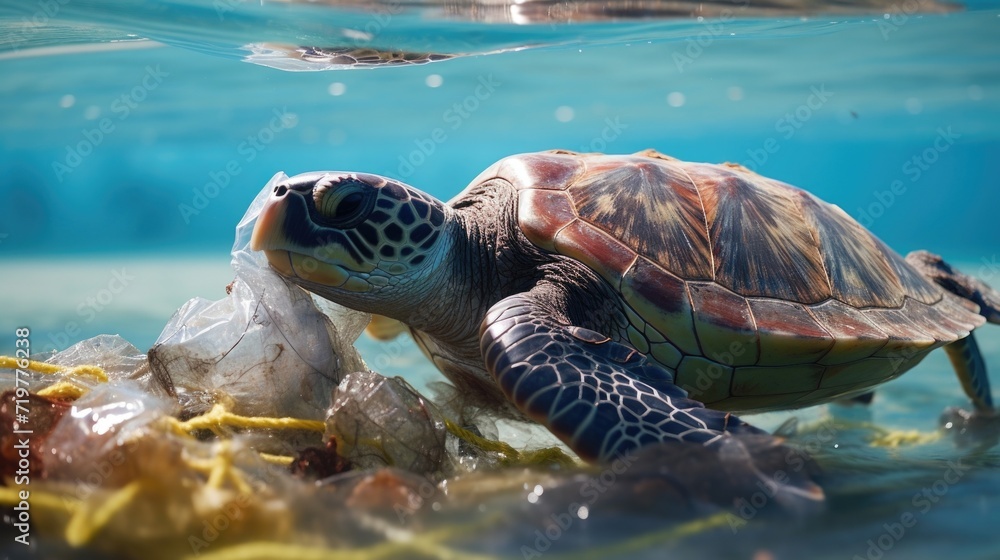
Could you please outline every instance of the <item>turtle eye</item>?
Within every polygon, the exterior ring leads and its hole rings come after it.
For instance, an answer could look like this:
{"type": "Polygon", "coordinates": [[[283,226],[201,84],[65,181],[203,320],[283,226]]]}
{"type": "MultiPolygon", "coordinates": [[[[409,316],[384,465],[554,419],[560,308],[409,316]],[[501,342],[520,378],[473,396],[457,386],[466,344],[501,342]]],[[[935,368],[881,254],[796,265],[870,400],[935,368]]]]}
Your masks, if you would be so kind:
{"type": "Polygon", "coordinates": [[[376,189],[364,183],[354,180],[346,180],[336,184],[318,183],[313,190],[313,199],[319,224],[344,229],[355,227],[366,219],[372,210],[376,196],[376,189]]]}
{"type": "Polygon", "coordinates": [[[355,192],[344,196],[337,206],[336,211],[336,217],[346,217],[356,212],[361,206],[364,200],[364,196],[360,193],[355,192]]]}

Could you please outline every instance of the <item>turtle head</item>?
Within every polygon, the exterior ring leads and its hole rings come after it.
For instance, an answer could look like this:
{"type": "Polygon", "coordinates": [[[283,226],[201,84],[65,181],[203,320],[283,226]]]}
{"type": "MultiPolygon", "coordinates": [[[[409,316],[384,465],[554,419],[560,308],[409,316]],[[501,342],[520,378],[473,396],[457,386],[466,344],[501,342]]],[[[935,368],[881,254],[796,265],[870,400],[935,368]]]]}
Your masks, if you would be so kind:
{"type": "Polygon", "coordinates": [[[272,268],[285,277],[312,292],[349,307],[399,318],[391,309],[415,300],[418,292],[428,290],[428,283],[419,281],[433,273],[444,258],[449,246],[444,230],[451,210],[438,200],[407,185],[377,175],[337,172],[314,172],[295,176],[275,185],[258,218],[251,238],[251,249],[264,252],[272,268]]]}

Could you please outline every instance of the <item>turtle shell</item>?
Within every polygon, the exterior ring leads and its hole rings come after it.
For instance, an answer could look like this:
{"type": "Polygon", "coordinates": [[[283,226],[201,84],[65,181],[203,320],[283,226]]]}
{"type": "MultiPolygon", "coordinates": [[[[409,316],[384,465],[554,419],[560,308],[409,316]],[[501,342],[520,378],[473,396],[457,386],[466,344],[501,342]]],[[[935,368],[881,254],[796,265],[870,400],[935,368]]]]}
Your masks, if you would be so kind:
{"type": "Polygon", "coordinates": [[[930,350],[963,337],[984,321],[974,304],[951,295],[921,276],[913,267],[843,211],[799,189],[759,175],[739,165],[689,163],[649,150],[631,155],[615,156],[557,151],[512,156],[492,165],[473,184],[500,177],[518,189],[518,220],[525,237],[542,249],[579,260],[618,290],[628,323],[618,337],[675,373],[675,383],[709,406],[726,410],[753,411],[803,406],[862,392],[913,367],[930,350]]]}

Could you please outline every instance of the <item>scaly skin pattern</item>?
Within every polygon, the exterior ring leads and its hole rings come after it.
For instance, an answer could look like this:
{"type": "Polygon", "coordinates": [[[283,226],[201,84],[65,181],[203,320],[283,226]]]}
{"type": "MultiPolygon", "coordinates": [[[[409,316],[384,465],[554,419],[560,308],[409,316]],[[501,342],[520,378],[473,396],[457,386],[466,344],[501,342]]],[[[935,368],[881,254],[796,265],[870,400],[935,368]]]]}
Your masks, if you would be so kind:
{"type": "Polygon", "coordinates": [[[671,375],[658,364],[632,348],[589,329],[564,325],[568,322],[562,310],[549,308],[544,302],[544,293],[560,289],[543,284],[529,293],[510,296],[493,307],[485,320],[482,347],[485,363],[506,396],[529,417],[545,425],[585,459],[605,461],[625,450],[671,439],[706,444],[713,443],[725,433],[759,433],[731,414],[704,408],[702,404],[687,398],[685,392],[673,384],[671,375]]]}
{"type": "MultiPolygon", "coordinates": [[[[488,168],[448,205],[389,178],[337,172],[300,175],[277,187],[258,219],[251,246],[265,251],[273,268],[296,283],[343,305],[389,317],[408,325],[424,353],[465,393],[487,403],[503,402],[544,425],[585,458],[601,460],[652,442],[674,440],[711,444],[727,433],[758,432],[726,411],[754,411],[804,406],[864,392],[914,366],[932,349],[964,339],[985,320],[978,305],[946,284],[958,276],[946,271],[932,281],[837,208],[802,191],[735,166],[686,163],[652,151],[622,157],[556,151],[509,157],[488,168]]],[[[958,367],[964,386],[976,389],[978,403],[988,402],[984,367],[958,367]]]]}

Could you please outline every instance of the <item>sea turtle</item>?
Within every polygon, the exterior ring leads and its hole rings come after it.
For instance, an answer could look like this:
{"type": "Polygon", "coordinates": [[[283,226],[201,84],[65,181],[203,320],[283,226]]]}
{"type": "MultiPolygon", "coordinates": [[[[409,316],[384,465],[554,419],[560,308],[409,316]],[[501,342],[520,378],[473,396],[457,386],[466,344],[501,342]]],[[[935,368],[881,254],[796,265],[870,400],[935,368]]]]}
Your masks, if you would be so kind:
{"type": "Polygon", "coordinates": [[[363,173],[317,172],[292,177],[275,186],[256,223],[251,247],[265,252],[271,267],[298,285],[340,304],[405,322],[422,349],[445,375],[466,392],[513,404],[520,413],[546,426],[584,459],[603,461],[629,449],[671,439],[710,445],[733,434],[760,432],[730,413],[800,407],[863,394],[914,366],[930,351],[944,345],[970,398],[979,412],[993,412],[986,370],[971,331],[986,321],[1000,323],[1000,294],[979,281],[960,274],[928,252],[916,252],[903,259],[839,208],[806,192],[732,164],[687,163],[651,150],[631,155],[581,154],[560,150],[511,156],[492,165],[447,204],[396,180],[363,173]]]}

